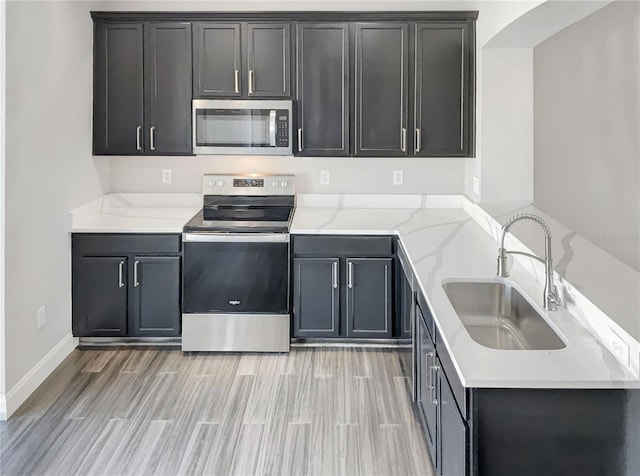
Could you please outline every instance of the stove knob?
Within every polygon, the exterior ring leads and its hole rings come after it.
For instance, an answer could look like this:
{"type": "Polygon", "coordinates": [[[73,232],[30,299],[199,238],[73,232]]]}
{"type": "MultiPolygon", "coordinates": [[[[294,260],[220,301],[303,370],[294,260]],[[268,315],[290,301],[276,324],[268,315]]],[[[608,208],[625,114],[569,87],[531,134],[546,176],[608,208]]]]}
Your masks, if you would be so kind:
{"type": "Polygon", "coordinates": [[[217,186],[219,187],[223,187],[225,184],[225,182],[221,180],[217,182],[217,186]]]}
{"type": "Polygon", "coordinates": [[[281,183],[281,187],[286,188],[288,186],[288,182],[286,181],[282,181],[281,183]]]}
{"type": "Polygon", "coordinates": [[[210,180],[209,179],[208,184],[211,187],[215,187],[216,185],[216,181],[212,180],[210,180]]]}
{"type": "Polygon", "coordinates": [[[275,188],[276,188],[280,185],[279,184],[277,181],[273,181],[275,182],[272,182],[272,186],[275,188]]]}

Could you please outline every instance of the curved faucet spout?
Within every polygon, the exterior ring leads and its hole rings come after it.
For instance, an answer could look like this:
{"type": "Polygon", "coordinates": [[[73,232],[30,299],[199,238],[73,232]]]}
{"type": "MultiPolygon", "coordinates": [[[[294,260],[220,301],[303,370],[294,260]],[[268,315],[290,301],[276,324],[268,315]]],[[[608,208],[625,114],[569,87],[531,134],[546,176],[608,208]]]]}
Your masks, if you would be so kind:
{"type": "Polygon", "coordinates": [[[530,213],[520,213],[509,218],[502,228],[503,230],[497,262],[497,275],[505,278],[509,276],[507,268],[507,254],[516,254],[523,255],[542,262],[545,266],[544,308],[548,310],[556,310],[558,306],[562,304],[560,299],[557,293],[557,289],[554,283],[553,274],[551,244],[551,233],[550,229],[546,223],[540,216],[530,213]],[[513,224],[522,220],[529,220],[534,222],[541,226],[545,234],[545,256],[544,260],[532,254],[518,251],[507,251],[504,246],[505,236],[513,224]]]}

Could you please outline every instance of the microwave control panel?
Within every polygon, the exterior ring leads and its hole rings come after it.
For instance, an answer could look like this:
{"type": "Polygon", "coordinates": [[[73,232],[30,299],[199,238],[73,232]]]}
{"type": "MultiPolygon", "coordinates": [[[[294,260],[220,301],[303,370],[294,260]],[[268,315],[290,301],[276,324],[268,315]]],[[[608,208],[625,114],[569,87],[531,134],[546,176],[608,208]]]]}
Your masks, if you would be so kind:
{"type": "Polygon", "coordinates": [[[289,147],[289,110],[276,110],[276,147],[289,147]]]}

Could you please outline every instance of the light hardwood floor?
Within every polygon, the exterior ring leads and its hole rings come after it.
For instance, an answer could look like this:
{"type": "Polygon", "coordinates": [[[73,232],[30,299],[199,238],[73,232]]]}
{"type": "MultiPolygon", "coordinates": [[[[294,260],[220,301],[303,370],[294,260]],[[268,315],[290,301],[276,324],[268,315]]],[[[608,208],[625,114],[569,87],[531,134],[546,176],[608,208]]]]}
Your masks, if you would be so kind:
{"type": "Polygon", "coordinates": [[[185,355],[177,350],[139,349],[75,350],[8,422],[0,423],[0,475],[27,474],[75,474],[144,475],[148,474],[291,475],[433,475],[419,422],[410,402],[409,353],[405,351],[350,348],[295,348],[288,354],[225,354],[185,355]]]}

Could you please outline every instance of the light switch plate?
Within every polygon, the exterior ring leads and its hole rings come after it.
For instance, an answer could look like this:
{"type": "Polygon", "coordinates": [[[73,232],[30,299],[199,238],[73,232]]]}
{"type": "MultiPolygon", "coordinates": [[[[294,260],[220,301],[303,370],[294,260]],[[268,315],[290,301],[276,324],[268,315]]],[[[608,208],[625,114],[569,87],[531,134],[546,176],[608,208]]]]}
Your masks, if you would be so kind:
{"type": "Polygon", "coordinates": [[[331,181],[331,175],[330,170],[320,170],[320,184],[323,185],[329,185],[331,181]]]}
{"type": "Polygon", "coordinates": [[[38,309],[37,314],[37,328],[40,329],[45,326],[46,320],[46,306],[42,306],[38,309]]]}
{"type": "Polygon", "coordinates": [[[403,179],[403,170],[393,170],[393,185],[403,185],[404,180],[403,179]]]}
{"type": "Polygon", "coordinates": [[[164,184],[168,184],[172,183],[172,169],[162,169],[162,183],[164,184]]]}
{"type": "Polygon", "coordinates": [[[475,194],[479,194],[480,192],[480,182],[479,178],[475,177],[473,177],[473,191],[475,194]]]}

